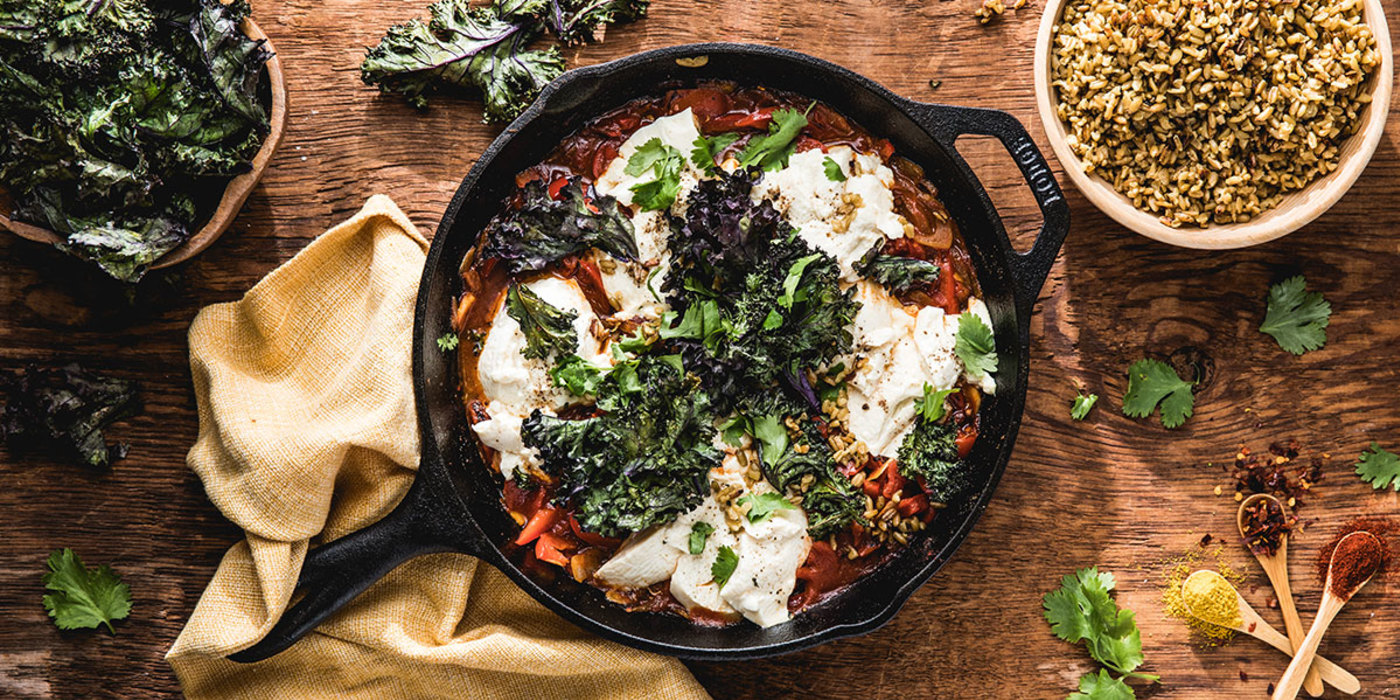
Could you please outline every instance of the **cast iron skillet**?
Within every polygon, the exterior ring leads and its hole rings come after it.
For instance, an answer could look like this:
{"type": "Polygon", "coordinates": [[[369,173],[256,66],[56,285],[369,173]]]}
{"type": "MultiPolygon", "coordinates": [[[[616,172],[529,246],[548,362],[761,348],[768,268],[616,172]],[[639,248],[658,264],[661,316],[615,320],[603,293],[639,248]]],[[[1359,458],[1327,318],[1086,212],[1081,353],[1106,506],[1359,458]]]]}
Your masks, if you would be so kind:
{"type": "Polygon", "coordinates": [[[413,372],[423,452],[417,478],[400,505],[380,522],[309,552],[298,585],[303,594],[262,641],[230,658],[242,662],[260,661],[285,649],[405,559],[431,552],[467,552],[498,568],[537,600],[569,621],[599,635],[644,650],[695,659],[745,659],[790,652],[839,638],[871,632],[890,619],[910,595],[947,561],[983,512],[1007,463],[1025,403],[1030,312],[1069,227],[1068,208],[1046,162],[1020,123],[1005,112],[911,102],[844,68],[796,52],[770,47],[719,43],[671,47],[568,72],[548,86],[538,101],[491,144],[463,181],[437,230],[421,279],[414,327],[413,372]],[[601,592],[562,575],[548,581],[523,571],[500,549],[519,529],[501,507],[499,486],[474,450],[459,394],[454,354],[440,352],[434,340],[448,331],[453,299],[460,293],[459,262],[512,187],[516,173],[542,160],[559,141],[590,119],[629,100],[702,79],[724,79],[791,91],[821,100],[875,134],[892,140],[898,153],[922,165],[965,236],[992,318],[1000,362],[996,398],[983,405],[982,434],[969,458],[979,487],[970,501],[940,514],[926,534],[841,594],[795,617],[791,622],[764,630],[746,623],[720,629],[696,626],[677,616],[628,612],[605,600],[601,592]],[[1034,246],[1022,255],[1013,250],[987,193],[953,146],[961,134],[995,135],[1018,163],[1045,219],[1034,246]]]}

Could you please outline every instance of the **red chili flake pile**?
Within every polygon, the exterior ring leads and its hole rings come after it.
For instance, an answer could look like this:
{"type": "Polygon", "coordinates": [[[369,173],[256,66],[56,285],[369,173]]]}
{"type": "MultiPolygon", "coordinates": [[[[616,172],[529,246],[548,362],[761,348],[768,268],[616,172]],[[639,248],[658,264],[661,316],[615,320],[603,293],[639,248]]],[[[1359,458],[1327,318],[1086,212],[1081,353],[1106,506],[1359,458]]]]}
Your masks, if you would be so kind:
{"type": "Polygon", "coordinates": [[[1243,507],[1243,531],[1246,546],[1256,555],[1273,556],[1281,545],[1284,537],[1293,529],[1297,522],[1297,516],[1285,513],[1279,502],[1271,498],[1259,498],[1243,507]]]}
{"type": "Polygon", "coordinates": [[[1255,454],[1247,447],[1243,447],[1237,452],[1233,465],[1226,467],[1235,483],[1236,501],[1242,500],[1247,493],[1268,493],[1279,497],[1290,508],[1296,508],[1301,504],[1301,500],[1323,476],[1323,461],[1315,457],[1305,465],[1299,463],[1299,444],[1295,439],[1286,443],[1278,442],[1271,444],[1266,454],[1255,454]]]}
{"type": "Polygon", "coordinates": [[[1387,541],[1388,537],[1400,531],[1400,527],[1395,522],[1383,517],[1360,517],[1346,523],[1320,552],[1315,566],[1319,582],[1326,582],[1330,571],[1332,575],[1332,592],[1345,600],[1358,584],[1366,580],[1383,575],[1392,556],[1387,541]],[[1368,532],[1376,538],[1353,538],[1343,543],[1347,536],[1357,532],[1368,532]],[[1337,569],[1332,568],[1334,553],[1337,560],[1337,569]]]}

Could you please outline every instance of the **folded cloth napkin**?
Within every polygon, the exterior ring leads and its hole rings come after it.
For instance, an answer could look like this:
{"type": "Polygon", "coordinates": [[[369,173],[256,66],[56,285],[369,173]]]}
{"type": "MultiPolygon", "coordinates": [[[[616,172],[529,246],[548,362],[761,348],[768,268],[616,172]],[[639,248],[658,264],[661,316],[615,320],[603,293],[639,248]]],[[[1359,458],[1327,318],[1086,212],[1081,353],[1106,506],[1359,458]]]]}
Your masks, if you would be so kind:
{"type": "Polygon", "coordinates": [[[191,326],[188,340],[201,429],[187,460],[222,513],[247,533],[226,555],[167,658],[190,698],[228,698],[704,698],[708,696],[679,662],[594,638],[547,611],[496,570],[468,556],[453,553],[424,556],[400,566],[291,649],[260,663],[241,665],[223,658],[251,645],[269,631],[288,605],[307,549],[381,519],[404,495],[418,466],[419,448],[410,370],[411,329],[417,285],[428,244],[390,199],[375,195],[356,216],[330,230],[251,289],[242,300],[203,308],[191,326]]]}

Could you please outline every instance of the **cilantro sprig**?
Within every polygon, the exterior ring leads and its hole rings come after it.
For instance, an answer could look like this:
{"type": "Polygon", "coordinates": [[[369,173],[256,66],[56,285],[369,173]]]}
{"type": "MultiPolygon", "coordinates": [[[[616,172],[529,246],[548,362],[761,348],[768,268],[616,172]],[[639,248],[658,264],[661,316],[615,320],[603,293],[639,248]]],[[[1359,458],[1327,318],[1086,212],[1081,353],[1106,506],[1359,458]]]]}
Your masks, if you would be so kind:
{"type": "Polygon", "coordinates": [[[1148,417],[1160,405],[1162,425],[1170,430],[1179,427],[1193,414],[1194,398],[1192,391],[1194,384],[1180,378],[1174,369],[1160,360],[1144,359],[1136,362],[1130,367],[1128,388],[1123,397],[1122,409],[1125,415],[1137,418],[1148,417]]]}
{"type": "Polygon", "coordinates": [[[706,541],[715,529],[710,523],[696,520],[692,525],[688,541],[688,550],[691,555],[700,555],[704,550],[706,541]]]}
{"type": "Polygon", "coordinates": [[[812,102],[803,113],[789,107],[777,110],[773,113],[768,133],[751,139],[739,155],[740,166],[744,168],[757,166],[766,171],[775,171],[787,167],[790,158],[795,151],[797,135],[809,124],[806,117],[816,102],[812,102]]]}
{"type": "Polygon", "coordinates": [[[70,549],[65,548],[51,553],[47,561],[48,572],[43,575],[42,582],[51,593],[43,596],[42,602],[49,615],[60,629],[67,630],[85,628],[92,630],[103,624],[114,634],[112,622],[126,618],[132,607],[129,588],[111,568],[105,565],[91,569],[85,566],[80,556],[70,549]]]}
{"type": "Polygon", "coordinates": [[[717,160],[721,154],[739,138],[741,132],[724,132],[708,138],[700,134],[694,142],[690,156],[693,164],[704,173],[714,176],[718,171],[717,160]]]}
{"type": "Polygon", "coordinates": [[[630,157],[624,170],[627,175],[638,177],[651,172],[655,179],[635,184],[629,189],[633,192],[633,202],[644,210],[668,210],[678,196],[680,188],[680,175],[686,160],[678,149],[665,144],[658,138],[652,138],[639,147],[630,157]]]}
{"type": "Polygon", "coordinates": [[[1297,275],[1270,287],[1265,320],[1260,327],[1260,331],[1272,336],[1284,350],[1297,355],[1323,347],[1326,341],[1326,333],[1331,311],[1330,304],[1325,301],[1321,293],[1306,291],[1306,281],[1303,275],[1297,275]]]}
{"type": "Polygon", "coordinates": [[[766,520],[779,510],[796,508],[796,506],[777,492],[750,493],[737,500],[738,505],[750,505],[747,517],[750,523],[757,523],[766,520]]]}
{"type": "Polygon", "coordinates": [[[843,182],[847,180],[847,177],[839,164],[828,155],[823,161],[824,172],[828,180],[835,182],[843,182]]]}
{"type": "Polygon", "coordinates": [[[1091,658],[1120,675],[1117,679],[1103,669],[1080,678],[1079,693],[1070,695],[1069,699],[1132,698],[1136,696],[1123,678],[1134,677],[1154,681],[1159,680],[1156,675],[1136,672],[1144,661],[1140,634],[1132,611],[1120,609],[1109,593],[1117,586],[1113,574],[1089,567],[1063,577],[1060,588],[1046,594],[1043,599],[1044,616],[1056,637],[1073,644],[1084,641],[1091,658]]]}
{"type": "Polygon", "coordinates": [[[923,396],[916,400],[918,413],[925,421],[935,422],[943,418],[946,413],[945,402],[948,396],[959,390],[955,387],[944,390],[938,390],[932,385],[926,382],[923,387],[923,396]]]}
{"type": "Polygon", "coordinates": [[[716,558],[711,567],[712,578],[718,587],[722,589],[737,568],[738,562],[738,555],[730,546],[720,546],[716,558]]]}
{"type": "Polygon", "coordinates": [[[961,360],[969,375],[976,379],[994,373],[998,366],[998,360],[993,333],[983,320],[975,314],[968,312],[959,315],[959,321],[954,350],[957,357],[961,360]]]}
{"type": "Polygon", "coordinates": [[[460,340],[458,335],[453,332],[447,332],[436,339],[436,343],[441,352],[448,352],[456,349],[459,345],[460,340]]]}
{"type": "Polygon", "coordinates": [[[1081,393],[1073,400],[1070,411],[1072,419],[1078,421],[1084,420],[1095,405],[1099,398],[1097,394],[1083,394],[1081,393]]]}
{"type": "Polygon", "coordinates": [[[1364,482],[1371,484],[1374,490],[1378,490],[1390,487],[1396,491],[1400,491],[1400,457],[1382,448],[1378,443],[1373,441],[1367,450],[1360,455],[1356,464],[1356,472],[1364,482]]]}

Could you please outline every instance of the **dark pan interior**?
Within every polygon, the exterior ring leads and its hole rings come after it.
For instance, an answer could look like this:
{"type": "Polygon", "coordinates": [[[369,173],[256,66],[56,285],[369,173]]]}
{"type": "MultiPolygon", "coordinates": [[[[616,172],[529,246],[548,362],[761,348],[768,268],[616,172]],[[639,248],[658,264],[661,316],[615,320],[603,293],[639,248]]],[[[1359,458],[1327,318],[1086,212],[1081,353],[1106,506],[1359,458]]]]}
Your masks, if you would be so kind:
{"type": "Polygon", "coordinates": [[[459,545],[505,570],[523,588],[568,619],[602,635],[645,649],[686,657],[747,658],[795,650],[837,637],[867,632],[891,618],[905,599],[950,557],[987,503],[1006,463],[1023,407],[1027,376],[1025,357],[1028,319],[1018,318],[1009,248],[1001,224],[980,185],[960,157],[917,122],[921,105],[901,99],[860,76],[800,54],[758,46],[702,45],[657,51],[570,73],[497,140],[467,176],[437,231],[421,291],[416,340],[420,420],[424,426],[424,476],[445,469],[466,507],[485,535],[483,543],[474,533],[459,545]],[[452,299],[460,290],[458,270],[461,259],[511,189],[517,172],[543,159],[557,143],[588,120],[631,99],[654,94],[664,85],[686,85],[708,79],[722,79],[792,91],[827,103],[878,136],[890,139],[900,154],[922,165],[966,237],[993,320],[1000,360],[997,397],[984,405],[982,434],[969,458],[979,489],[963,503],[939,514],[930,530],[887,563],[839,595],[795,617],[791,623],[764,630],[747,623],[721,629],[698,627],[676,616],[628,613],[605,599],[599,591],[562,576],[556,582],[531,577],[514,566],[500,548],[518,529],[500,506],[499,485],[472,449],[457,387],[454,363],[436,348],[434,339],[447,331],[452,299]],[[682,67],[674,59],[699,55],[709,57],[702,67],[682,67]]]}

